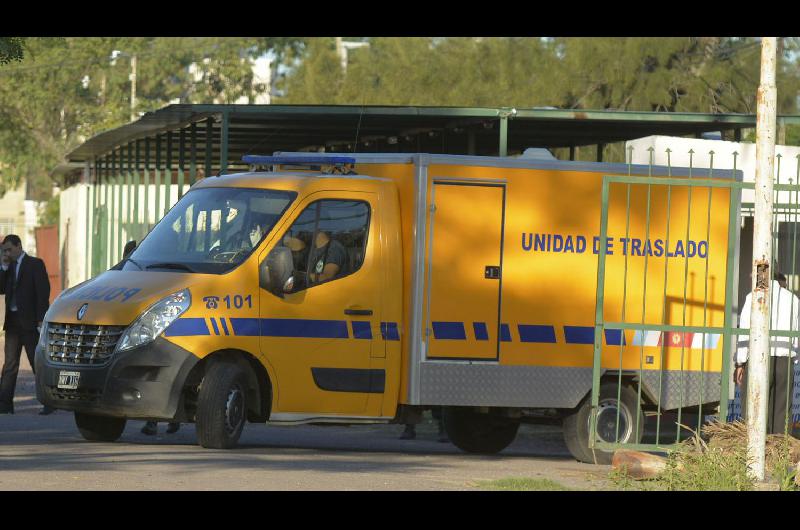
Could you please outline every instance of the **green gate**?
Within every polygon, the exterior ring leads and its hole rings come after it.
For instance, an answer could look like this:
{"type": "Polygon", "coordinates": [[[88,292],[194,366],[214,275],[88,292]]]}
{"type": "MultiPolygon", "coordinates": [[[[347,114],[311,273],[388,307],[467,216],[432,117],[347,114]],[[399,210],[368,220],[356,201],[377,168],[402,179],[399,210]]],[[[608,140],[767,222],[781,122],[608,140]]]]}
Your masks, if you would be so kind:
{"type": "MultiPolygon", "coordinates": [[[[733,175],[739,178],[721,179],[714,172],[711,151],[711,168],[698,178],[690,165],[688,177],[675,178],[668,164],[665,176],[653,176],[652,153],[646,176],[635,176],[629,163],[628,175],[610,175],[603,178],[599,250],[590,428],[590,447],[607,451],[623,448],[651,451],[669,450],[693,431],[699,433],[705,420],[710,416],[728,419],[733,355],[737,340],[746,342],[750,330],[738,328],[739,234],[742,209],[752,209],[752,203],[741,203],[742,191],[754,189],[754,183],[742,183],[734,152],[733,175]],[[607,329],[624,336],[616,345],[602,344],[607,329]],[[641,249],[655,240],[663,252],[641,249]],[[619,241],[627,242],[620,256],[619,241]],[[634,252],[633,241],[639,241],[638,252],[634,252]],[[706,252],[697,251],[702,244],[706,252]]],[[[800,156],[796,177],[781,185],[779,156],[773,220],[773,265],[776,248],[784,262],[776,266],[790,273],[790,290],[800,288],[800,275],[797,271],[797,225],[800,202],[800,156]]],[[[790,431],[798,417],[788,402],[786,427],[790,431]]],[[[770,331],[770,337],[800,337],[800,331],[770,331]]],[[[741,264],[749,270],[751,260],[741,264]]]]}

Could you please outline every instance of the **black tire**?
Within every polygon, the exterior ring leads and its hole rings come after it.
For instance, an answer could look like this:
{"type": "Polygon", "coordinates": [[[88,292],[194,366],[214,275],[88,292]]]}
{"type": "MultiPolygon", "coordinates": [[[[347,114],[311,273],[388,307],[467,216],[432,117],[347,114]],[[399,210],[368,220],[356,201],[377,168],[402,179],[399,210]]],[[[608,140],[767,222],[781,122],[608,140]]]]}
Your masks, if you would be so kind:
{"type": "MultiPolygon", "coordinates": [[[[591,411],[591,393],[581,403],[574,413],[566,417],[563,422],[564,439],[570,452],[579,462],[610,465],[613,457],[613,452],[589,448],[589,423],[591,411]]],[[[619,443],[639,443],[642,439],[644,427],[644,417],[641,407],[637,405],[638,401],[637,391],[628,386],[622,386],[620,393],[619,405],[620,417],[620,436],[619,443]]],[[[601,385],[599,400],[600,408],[598,414],[598,436],[606,442],[615,442],[617,432],[617,393],[618,387],[616,382],[606,382],[601,385]]]]}
{"type": "Polygon", "coordinates": [[[247,390],[245,373],[239,365],[225,362],[218,362],[210,365],[201,384],[197,402],[196,429],[199,443],[203,448],[226,449],[236,447],[246,420],[247,413],[246,390],[247,390]]]}
{"type": "Polygon", "coordinates": [[[126,418],[122,418],[103,416],[83,413],[75,411],[74,415],[75,421],[79,431],[84,438],[89,441],[114,442],[122,435],[126,425],[126,418]]]}
{"type": "Polygon", "coordinates": [[[445,430],[451,442],[460,449],[468,453],[493,454],[500,452],[514,441],[519,427],[519,422],[506,418],[479,413],[470,408],[460,407],[443,407],[442,418],[445,430]]]}

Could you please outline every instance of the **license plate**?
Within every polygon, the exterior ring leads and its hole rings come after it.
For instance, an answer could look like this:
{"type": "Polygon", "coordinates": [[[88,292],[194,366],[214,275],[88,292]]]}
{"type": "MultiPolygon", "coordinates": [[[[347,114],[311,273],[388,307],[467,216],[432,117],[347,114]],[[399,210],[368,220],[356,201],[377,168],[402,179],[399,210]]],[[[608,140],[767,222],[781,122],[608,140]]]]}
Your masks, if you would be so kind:
{"type": "Polygon", "coordinates": [[[60,389],[77,389],[79,384],[80,376],[80,372],[67,371],[59,371],[59,377],[57,387],[60,389]]]}

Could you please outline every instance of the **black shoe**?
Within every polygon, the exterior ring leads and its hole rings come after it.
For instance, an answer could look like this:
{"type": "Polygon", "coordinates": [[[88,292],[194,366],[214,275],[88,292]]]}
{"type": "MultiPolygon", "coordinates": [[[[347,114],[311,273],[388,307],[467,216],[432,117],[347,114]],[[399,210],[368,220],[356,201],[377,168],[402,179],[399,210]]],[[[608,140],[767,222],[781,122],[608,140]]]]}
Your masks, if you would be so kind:
{"type": "Polygon", "coordinates": [[[404,440],[408,440],[415,439],[416,435],[415,429],[414,426],[407,426],[403,432],[400,436],[399,439],[404,440]]]}
{"type": "Polygon", "coordinates": [[[0,405],[0,414],[14,414],[14,412],[13,405],[0,405]]]}
{"type": "Polygon", "coordinates": [[[141,433],[151,436],[157,434],[157,422],[152,421],[148,421],[141,430],[141,433]]]}
{"type": "Polygon", "coordinates": [[[38,415],[47,415],[51,414],[56,411],[56,409],[52,407],[48,406],[43,406],[43,408],[39,411],[38,415]]]}
{"type": "Polygon", "coordinates": [[[176,433],[179,429],[180,427],[180,423],[176,422],[170,422],[167,427],[166,432],[168,434],[172,434],[176,433]]]}

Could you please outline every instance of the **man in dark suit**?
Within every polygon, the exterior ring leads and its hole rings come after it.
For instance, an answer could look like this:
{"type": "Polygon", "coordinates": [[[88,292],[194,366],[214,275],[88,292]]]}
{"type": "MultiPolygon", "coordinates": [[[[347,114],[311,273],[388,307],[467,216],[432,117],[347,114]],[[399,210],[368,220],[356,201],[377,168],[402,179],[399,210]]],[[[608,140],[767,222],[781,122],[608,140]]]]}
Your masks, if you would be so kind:
{"type": "MultiPolygon", "coordinates": [[[[21,351],[24,345],[30,365],[34,366],[35,349],[39,339],[39,334],[45,314],[49,306],[50,286],[44,262],[38,258],[27,255],[23,251],[20,238],[15,235],[7,235],[2,244],[2,272],[0,272],[0,294],[5,294],[5,359],[0,380],[0,414],[7,413],[14,414],[13,399],[18,374],[21,351]]],[[[54,411],[49,407],[44,407],[39,414],[48,414],[54,411]]]]}

